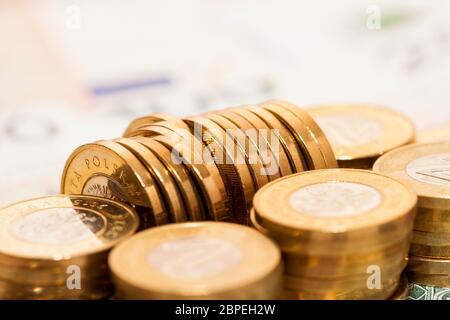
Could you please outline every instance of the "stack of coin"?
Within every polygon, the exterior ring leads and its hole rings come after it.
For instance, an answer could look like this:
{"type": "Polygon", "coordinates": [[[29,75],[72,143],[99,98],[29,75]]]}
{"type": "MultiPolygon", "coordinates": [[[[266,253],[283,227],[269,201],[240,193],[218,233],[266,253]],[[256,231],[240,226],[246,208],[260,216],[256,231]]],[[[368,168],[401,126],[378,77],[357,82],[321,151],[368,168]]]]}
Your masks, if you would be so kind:
{"type": "Polygon", "coordinates": [[[278,243],[282,251],[285,267],[284,280],[285,298],[294,299],[389,299],[398,288],[401,274],[407,262],[407,256],[411,238],[417,197],[411,189],[398,181],[371,171],[352,169],[326,169],[300,173],[282,178],[260,189],[254,199],[254,207],[251,216],[254,227],[278,243]]]}
{"type": "Polygon", "coordinates": [[[383,154],[398,147],[411,143],[415,140],[415,128],[410,119],[403,115],[392,110],[380,107],[360,105],[326,105],[306,109],[320,126],[329,140],[331,144],[340,168],[350,168],[371,169],[376,159],[383,154]]]}
{"type": "Polygon", "coordinates": [[[109,141],[100,141],[82,146],[75,150],[67,161],[62,178],[61,191],[67,194],[84,194],[102,196],[131,204],[139,214],[142,228],[174,222],[210,220],[235,222],[243,224],[249,224],[249,212],[252,206],[252,198],[258,189],[279,177],[306,170],[338,167],[331,147],[319,127],[308,114],[292,104],[278,100],[265,102],[255,106],[242,106],[182,119],[163,114],[155,114],[134,120],[124,133],[124,137],[109,141]]]}
{"type": "MultiPolygon", "coordinates": [[[[414,226],[414,233],[407,271],[411,283],[423,286],[416,293],[422,290],[436,291],[433,287],[440,288],[450,288],[450,141],[426,144],[415,144],[403,147],[388,153],[375,162],[374,171],[386,174],[409,184],[416,192],[419,198],[417,215],[414,226]]],[[[434,294],[424,296],[435,296],[434,294]]]]}
{"type": "Polygon", "coordinates": [[[0,210],[0,299],[100,299],[109,297],[112,293],[112,286],[107,265],[107,256],[112,246],[134,233],[138,225],[137,215],[127,206],[105,199],[86,196],[51,196],[17,203],[0,210]]]}
{"type": "Polygon", "coordinates": [[[282,273],[281,254],[277,246],[269,239],[249,227],[225,222],[189,222],[158,227],[141,232],[115,247],[110,254],[109,263],[116,289],[116,298],[121,299],[275,299],[279,297],[282,284],[282,273]]]}

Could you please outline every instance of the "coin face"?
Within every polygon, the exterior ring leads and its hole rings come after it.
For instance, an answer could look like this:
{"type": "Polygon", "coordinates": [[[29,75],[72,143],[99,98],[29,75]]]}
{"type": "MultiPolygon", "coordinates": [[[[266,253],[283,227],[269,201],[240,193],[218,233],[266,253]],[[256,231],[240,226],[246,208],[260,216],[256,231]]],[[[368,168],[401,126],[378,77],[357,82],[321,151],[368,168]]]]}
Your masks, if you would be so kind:
{"type": "Polygon", "coordinates": [[[372,106],[352,105],[331,105],[327,106],[320,106],[307,109],[308,113],[315,119],[324,132],[331,144],[337,159],[341,161],[360,159],[375,157],[395,148],[411,142],[415,139],[415,129],[411,121],[405,116],[386,108],[372,106]]]}
{"type": "Polygon", "coordinates": [[[29,200],[12,205],[0,210],[0,254],[23,258],[50,259],[68,259],[88,254],[100,252],[109,249],[119,241],[134,233],[138,225],[138,218],[132,209],[122,204],[102,198],[86,196],[54,196],[29,200]]]}
{"type": "Polygon", "coordinates": [[[381,203],[381,195],[376,189],[366,185],[358,183],[346,182],[325,182],[306,186],[292,193],[289,200],[290,206],[301,213],[308,214],[318,217],[341,217],[358,215],[375,208],[381,203]]]}
{"type": "Polygon", "coordinates": [[[373,170],[390,176],[408,184],[415,190],[419,197],[419,207],[432,208],[442,210],[446,210],[450,209],[450,142],[437,142],[439,143],[421,144],[415,144],[402,147],[392,151],[384,155],[377,160],[374,165],[373,170]]]}
{"type": "Polygon", "coordinates": [[[306,230],[322,232],[347,232],[351,230],[364,228],[392,222],[412,214],[417,200],[416,196],[412,190],[400,182],[385,176],[365,170],[345,169],[326,169],[301,173],[282,178],[265,186],[254,197],[254,207],[260,219],[271,225],[282,227],[289,230],[306,230]]]}
{"type": "Polygon", "coordinates": [[[220,292],[235,290],[258,281],[271,274],[279,266],[281,257],[279,250],[271,241],[253,229],[235,224],[219,222],[203,222],[199,223],[184,223],[155,228],[142,232],[115,248],[109,258],[109,265],[116,278],[129,285],[153,293],[157,298],[158,294],[170,294],[186,296],[206,296],[220,292]],[[131,267],[134,272],[129,272],[131,267]]]}

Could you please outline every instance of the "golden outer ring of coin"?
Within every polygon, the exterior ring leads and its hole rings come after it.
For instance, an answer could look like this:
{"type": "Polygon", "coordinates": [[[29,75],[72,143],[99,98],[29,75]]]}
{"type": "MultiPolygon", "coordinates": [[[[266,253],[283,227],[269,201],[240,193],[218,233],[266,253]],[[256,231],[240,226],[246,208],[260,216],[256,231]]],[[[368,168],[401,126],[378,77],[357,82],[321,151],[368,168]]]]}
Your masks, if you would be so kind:
{"type": "MultiPolygon", "coordinates": [[[[218,125],[209,119],[202,117],[190,117],[183,120],[190,128],[195,136],[199,139],[210,153],[218,169],[226,188],[228,200],[233,213],[232,216],[235,221],[242,224],[248,224],[248,211],[247,204],[251,199],[255,191],[250,189],[252,182],[250,171],[246,164],[236,164],[234,160],[234,154],[223,145],[226,134],[224,130],[218,125]],[[201,132],[194,132],[195,127],[200,127],[201,132]],[[220,161],[217,161],[217,155],[220,155],[220,161]]],[[[239,148],[235,148],[239,151],[243,151],[239,148]]]]}
{"type": "Polygon", "coordinates": [[[315,233],[319,236],[330,234],[360,234],[361,238],[365,235],[377,233],[381,226],[388,228],[413,218],[417,201],[417,197],[412,189],[398,181],[387,176],[365,170],[349,169],[326,169],[300,173],[281,178],[268,184],[258,191],[254,198],[254,207],[259,218],[264,221],[266,228],[271,225],[270,229],[282,229],[289,233],[302,232],[315,233]],[[330,182],[346,182],[363,184],[377,190],[381,197],[381,202],[374,208],[361,214],[348,217],[319,218],[309,214],[297,211],[289,205],[288,197],[294,192],[304,187],[316,184],[330,182]]]}
{"type": "Polygon", "coordinates": [[[258,106],[245,106],[244,108],[249,111],[253,114],[261,119],[270,129],[274,129],[279,141],[283,148],[287,157],[288,157],[291,167],[292,173],[308,170],[305,158],[303,151],[298,144],[294,136],[284,124],[275,116],[270,112],[258,106]]]}
{"type": "Polygon", "coordinates": [[[410,242],[412,238],[412,231],[413,219],[405,220],[403,224],[399,224],[393,231],[386,234],[382,228],[378,230],[378,232],[371,235],[365,234],[365,236],[358,235],[358,237],[347,237],[330,233],[328,236],[324,235],[315,236],[304,232],[296,234],[287,234],[279,230],[277,231],[270,230],[261,225],[257,215],[252,208],[250,215],[252,225],[259,231],[276,242],[284,253],[301,254],[340,256],[346,254],[363,254],[384,249],[399,242],[404,241],[410,242]]]}
{"type": "MultiPolygon", "coordinates": [[[[144,231],[115,247],[109,257],[109,266],[115,279],[146,292],[148,296],[156,297],[161,296],[168,296],[184,298],[195,297],[205,297],[219,295],[232,291],[237,292],[244,288],[260,283],[270,275],[276,273],[281,277],[281,254],[275,244],[269,239],[252,229],[238,224],[218,222],[201,222],[197,223],[185,223],[169,225],[144,231]],[[148,262],[150,252],[167,241],[192,238],[190,237],[211,237],[229,242],[242,250],[239,261],[228,269],[203,277],[188,278],[179,276],[175,277],[163,272],[157,267],[148,262]],[[132,268],[133,272],[128,271],[132,268]]],[[[165,263],[169,263],[166,258],[165,263]]]]}
{"type": "Polygon", "coordinates": [[[450,260],[425,258],[423,257],[410,256],[408,263],[408,272],[416,273],[421,274],[444,275],[450,276],[450,260]]]}
{"type": "Polygon", "coordinates": [[[191,221],[201,221],[206,219],[206,215],[205,208],[203,208],[202,201],[194,188],[194,182],[190,179],[190,174],[184,164],[176,164],[171,159],[171,151],[165,146],[157,141],[147,137],[133,137],[132,139],[140,143],[153,152],[164,165],[171,174],[177,183],[178,189],[182,196],[184,205],[187,209],[190,222],[191,221]]]}
{"type": "Polygon", "coordinates": [[[429,286],[433,286],[443,288],[450,288],[450,279],[449,275],[438,275],[422,274],[410,272],[408,270],[407,275],[410,283],[413,284],[415,283],[429,286]]]}
{"type": "Polygon", "coordinates": [[[425,183],[410,177],[406,171],[407,166],[416,159],[435,154],[450,153],[450,141],[427,144],[413,144],[401,147],[387,153],[379,158],[374,165],[373,170],[390,176],[406,183],[410,185],[418,195],[419,199],[418,206],[433,209],[446,210],[450,210],[450,189],[448,186],[425,183]]]}
{"type": "Polygon", "coordinates": [[[175,121],[179,120],[179,119],[173,116],[167,114],[161,113],[154,113],[148,116],[140,117],[132,121],[124,132],[123,137],[130,138],[128,137],[134,136],[136,131],[137,131],[143,127],[150,125],[156,122],[163,121],[175,121]]]}
{"type": "Polygon", "coordinates": [[[190,173],[197,186],[202,192],[197,194],[202,196],[202,203],[206,204],[209,218],[213,220],[223,221],[232,219],[233,215],[233,211],[229,204],[229,201],[224,183],[217,167],[214,163],[203,161],[202,152],[197,151],[196,143],[202,148],[201,141],[197,140],[191,133],[189,137],[183,136],[180,131],[176,132],[169,128],[158,124],[147,127],[147,131],[151,130],[153,134],[159,133],[150,138],[160,143],[170,150],[177,150],[177,152],[182,158],[181,160],[190,173]],[[193,144],[190,148],[186,148],[185,143],[189,139],[193,144]]]}
{"type": "Polygon", "coordinates": [[[187,220],[186,208],[184,206],[183,201],[174,180],[172,176],[165,166],[163,165],[152,151],[139,143],[133,140],[125,138],[117,139],[115,141],[128,149],[143,163],[153,177],[159,187],[159,191],[163,196],[163,201],[167,209],[168,209],[171,222],[182,222],[187,220]]]}
{"type": "MultiPolygon", "coordinates": [[[[258,137],[264,141],[265,143],[267,151],[271,153],[271,163],[276,162],[278,166],[279,170],[280,176],[285,176],[294,173],[291,167],[291,164],[287,155],[283,147],[278,146],[277,151],[279,151],[275,154],[272,144],[272,139],[269,143],[269,137],[262,134],[261,133],[258,137]]],[[[279,133],[278,135],[271,131],[271,129],[263,120],[253,113],[245,108],[247,106],[243,106],[243,107],[228,109],[233,113],[248,121],[256,130],[266,130],[270,131],[271,139],[273,134],[277,139],[276,143],[280,144],[279,137],[279,133]]]]}
{"type": "Polygon", "coordinates": [[[258,105],[270,112],[278,118],[291,132],[297,141],[298,144],[302,150],[306,160],[308,168],[309,170],[327,168],[327,166],[318,143],[313,136],[307,126],[290,111],[280,106],[266,102],[258,105]]]}
{"type": "MultiPolygon", "coordinates": [[[[271,160],[276,162],[276,165],[278,169],[275,174],[270,174],[264,162],[263,156],[257,141],[252,137],[246,134],[246,130],[255,130],[255,128],[249,121],[234,113],[228,110],[222,110],[210,115],[211,120],[217,119],[218,123],[223,119],[227,120],[224,124],[223,128],[226,129],[231,125],[231,129],[238,129],[242,131],[246,136],[245,148],[244,149],[249,157],[250,157],[250,145],[252,145],[257,156],[257,163],[252,164],[253,170],[257,178],[258,184],[258,189],[269,182],[275,179],[280,177],[279,167],[278,163],[274,158],[272,153],[271,160]],[[259,180],[264,180],[260,182],[259,180]]],[[[265,150],[270,150],[267,146],[267,140],[265,140],[265,150]]],[[[253,157],[255,155],[251,155],[253,157]]]]}
{"type": "Polygon", "coordinates": [[[16,203],[8,206],[0,210],[0,253],[2,257],[8,257],[12,260],[23,260],[33,264],[48,260],[59,261],[101,253],[112,248],[115,244],[133,234],[136,230],[138,226],[138,218],[132,209],[120,203],[102,198],[87,196],[67,195],[37,198],[16,203]],[[59,245],[48,245],[36,243],[19,239],[10,234],[9,228],[11,224],[18,219],[34,212],[54,208],[67,208],[93,212],[104,220],[104,225],[94,237],[71,243],[67,243],[59,245]]]}
{"type": "Polygon", "coordinates": [[[407,277],[405,273],[403,273],[400,279],[399,285],[394,293],[389,299],[390,300],[407,300],[409,296],[409,282],[407,277]]]}
{"type": "Polygon", "coordinates": [[[384,249],[361,254],[350,255],[348,254],[340,256],[322,255],[295,254],[288,252],[283,252],[283,258],[285,266],[285,273],[290,275],[317,278],[326,278],[349,277],[359,275],[363,275],[367,278],[367,268],[372,265],[377,265],[383,270],[406,260],[408,253],[409,243],[405,240],[384,249]]]}
{"type": "Polygon", "coordinates": [[[450,234],[448,233],[434,233],[418,231],[414,231],[413,238],[412,242],[418,244],[419,244],[438,247],[450,246],[450,234]]]}
{"type": "Polygon", "coordinates": [[[94,176],[102,176],[119,184],[128,198],[123,200],[137,206],[148,208],[148,210],[144,212],[149,214],[140,214],[142,228],[157,225],[165,224],[169,222],[165,207],[161,200],[154,180],[140,161],[127,149],[119,144],[109,141],[99,141],[81,146],[74,151],[66,162],[61,182],[61,192],[64,194],[80,194],[84,193],[84,189],[87,182],[94,176]]]}
{"type": "Polygon", "coordinates": [[[113,291],[113,288],[110,281],[91,284],[84,283],[83,279],[81,284],[82,286],[80,290],[74,290],[68,289],[67,284],[59,286],[44,286],[22,285],[17,284],[0,280],[0,299],[5,300],[58,300],[71,299],[93,300],[104,299],[112,295],[113,291]]]}
{"type": "Polygon", "coordinates": [[[341,291],[333,291],[329,290],[323,291],[318,290],[314,291],[310,290],[293,290],[285,289],[283,298],[299,300],[361,300],[377,300],[382,299],[380,300],[388,299],[395,291],[398,286],[399,281],[399,277],[395,279],[390,279],[382,283],[382,288],[373,290],[367,288],[367,284],[363,288],[358,288],[351,291],[339,290],[341,291]]]}
{"type": "Polygon", "coordinates": [[[445,233],[450,234],[450,210],[442,210],[419,207],[417,210],[417,213],[414,226],[414,230],[418,231],[434,233],[445,233]]]}
{"type": "Polygon", "coordinates": [[[313,140],[317,143],[327,168],[337,168],[338,166],[335,154],[334,153],[332,147],[329,142],[321,128],[319,126],[309,114],[300,108],[291,103],[285,101],[279,100],[271,100],[266,103],[274,104],[280,106],[293,113],[307,128],[313,138],[313,140]]]}
{"type": "Polygon", "coordinates": [[[337,160],[343,163],[353,160],[359,159],[376,158],[390,150],[414,142],[415,138],[415,127],[411,120],[407,117],[399,113],[389,109],[377,106],[369,105],[354,105],[348,104],[346,105],[323,105],[306,109],[313,119],[320,117],[340,117],[345,116],[356,117],[354,116],[370,119],[379,123],[382,127],[382,133],[375,139],[367,143],[353,146],[348,146],[333,145],[333,150],[337,160]]]}
{"type": "Polygon", "coordinates": [[[445,124],[437,127],[422,131],[419,131],[418,134],[417,141],[420,143],[427,143],[440,142],[449,141],[450,139],[450,122],[449,122],[445,124]]]}

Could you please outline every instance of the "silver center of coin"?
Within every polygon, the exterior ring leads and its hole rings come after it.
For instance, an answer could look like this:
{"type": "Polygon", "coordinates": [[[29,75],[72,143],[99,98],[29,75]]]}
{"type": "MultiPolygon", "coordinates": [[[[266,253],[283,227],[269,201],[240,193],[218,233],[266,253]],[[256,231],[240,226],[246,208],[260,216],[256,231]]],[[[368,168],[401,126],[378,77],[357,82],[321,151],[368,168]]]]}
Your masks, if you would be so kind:
{"type": "Polygon", "coordinates": [[[292,208],[301,213],[307,214],[319,217],[344,217],[357,215],[377,207],[381,202],[381,195],[377,190],[369,186],[363,184],[347,182],[329,182],[310,185],[302,188],[292,193],[290,197],[290,204],[292,208]]]}
{"type": "Polygon", "coordinates": [[[202,235],[192,237],[164,242],[153,249],[148,256],[148,262],[162,273],[172,277],[179,278],[197,279],[215,275],[225,271],[237,265],[242,260],[242,251],[237,245],[221,238],[202,235]]]}
{"type": "Polygon", "coordinates": [[[382,134],[382,124],[370,118],[359,116],[349,116],[321,116],[315,117],[315,119],[332,145],[334,146],[351,147],[359,145],[367,144],[376,139],[382,134]]]}
{"type": "Polygon", "coordinates": [[[416,180],[424,183],[443,186],[450,187],[450,153],[443,153],[439,154],[435,154],[422,157],[416,159],[412,161],[407,165],[406,170],[407,174],[411,177],[416,180]]]}
{"type": "Polygon", "coordinates": [[[95,237],[96,230],[101,228],[103,223],[101,218],[92,213],[83,213],[77,210],[70,208],[52,208],[34,212],[24,216],[15,221],[10,225],[9,230],[12,235],[18,239],[34,243],[52,245],[58,245],[71,243],[85,240],[91,237],[95,237]]]}

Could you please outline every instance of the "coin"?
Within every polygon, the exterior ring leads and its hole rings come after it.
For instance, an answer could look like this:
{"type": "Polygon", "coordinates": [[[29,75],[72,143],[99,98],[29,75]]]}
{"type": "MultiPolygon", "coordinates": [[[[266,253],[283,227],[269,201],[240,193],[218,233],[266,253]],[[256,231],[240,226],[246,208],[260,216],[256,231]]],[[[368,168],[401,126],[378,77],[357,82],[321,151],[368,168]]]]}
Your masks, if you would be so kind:
{"type": "Polygon", "coordinates": [[[267,153],[267,161],[270,165],[270,169],[274,164],[278,165],[279,171],[281,176],[285,176],[297,172],[292,167],[287,155],[279,140],[279,134],[278,130],[271,130],[269,126],[261,119],[256,115],[244,107],[232,108],[229,111],[236,114],[242,118],[247,119],[258,132],[256,136],[258,142],[262,145],[263,153],[267,153]]]}
{"type": "Polygon", "coordinates": [[[67,298],[107,297],[112,293],[107,268],[101,268],[106,262],[107,253],[114,245],[133,234],[138,226],[138,217],[130,207],[111,200],[91,196],[61,195],[33,199],[13,204],[0,210],[0,298],[21,298],[44,299],[48,297],[67,298]],[[68,290],[67,282],[72,270],[76,270],[84,287],[82,291],[68,290]],[[91,261],[98,262],[93,265],[91,261]]]}
{"type": "Polygon", "coordinates": [[[205,208],[203,208],[202,200],[195,189],[196,187],[190,176],[189,172],[183,163],[179,163],[172,160],[172,154],[170,150],[156,140],[150,139],[147,137],[133,137],[132,139],[140,143],[149,149],[153,151],[153,152],[165,166],[172,175],[178,185],[178,189],[182,196],[184,205],[187,209],[190,222],[191,221],[200,221],[206,219],[206,215],[205,208]]]}
{"type": "Polygon", "coordinates": [[[175,117],[167,114],[161,113],[154,113],[150,115],[138,118],[132,121],[124,132],[123,137],[130,137],[135,135],[137,131],[144,127],[160,121],[175,121],[179,120],[175,117]]]}
{"type": "Polygon", "coordinates": [[[394,293],[389,299],[390,300],[407,300],[409,295],[409,282],[407,276],[404,274],[403,274],[400,279],[399,285],[394,293]]]}
{"type": "Polygon", "coordinates": [[[420,274],[438,275],[442,275],[449,277],[450,269],[450,260],[425,258],[423,257],[410,256],[408,264],[408,272],[420,274]]]}
{"type": "Polygon", "coordinates": [[[392,110],[382,107],[367,105],[355,105],[347,104],[345,105],[325,105],[309,108],[306,110],[314,119],[324,131],[326,136],[329,140],[340,167],[362,168],[369,169],[378,157],[386,152],[414,141],[415,137],[415,129],[413,124],[410,119],[403,115],[392,110]]]}
{"type": "Polygon", "coordinates": [[[444,141],[450,141],[450,123],[446,123],[446,124],[436,127],[421,131],[418,132],[418,139],[417,139],[419,143],[428,143],[444,141]]]}
{"type": "Polygon", "coordinates": [[[416,216],[414,229],[418,231],[427,232],[445,233],[450,234],[450,210],[445,210],[433,209],[421,207],[418,211],[416,216]]]}
{"type": "Polygon", "coordinates": [[[289,110],[275,104],[266,102],[258,105],[271,113],[275,116],[287,127],[295,138],[301,149],[306,161],[309,170],[328,168],[318,142],[318,141],[308,127],[289,110]]]}
{"type": "Polygon", "coordinates": [[[248,214],[251,204],[251,200],[255,192],[250,172],[244,160],[245,156],[237,157],[239,161],[235,161],[234,151],[238,152],[242,149],[236,148],[229,149],[227,143],[225,142],[226,134],[222,128],[207,118],[201,117],[189,117],[182,120],[189,126],[193,133],[206,147],[209,151],[226,187],[226,189],[233,213],[234,220],[242,224],[248,224],[248,214]]]}
{"type": "Polygon", "coordinates": [[[272,299],[277,298],[281,285],[281,255],[275,244],[251,228],[235,224],[214,222],[176,224],[147,230],[122,243],[113,250],[109,259],[109,264],[121,298],[156,299],[272,299]]]}
{"type": "Polygon", "coordinates": [[[111,141],[97,141],[99,142],[84,145],[76,149],[67,160],[61,180],[61,194],[83,194],[99,196],[121,201],[135,206],[140,218],[141,228],[164,224],[169,222],[168,216],[155,181],[140,161],[129,151],[125,147],[111,141]]]}
{"type": "Polygon", "coordinates": [[[419,197],[418,206],[430,209],[446,210],[450,210],[450,142],[441,142],[429,144],[414,144],[402,147],[385,154],[376,161],[373,168],[377,172],[384,173],[408,184],[415,190],[419,197]]]}
{"type": "Polygon", "coordinates": [[[420,232],[422,231],[414,231],[413,239],[411,245],[410,253],[415,256],[423,257],[438,258],[450,258],[450,234],[446,233],[438,233],[420,232]]]}
{"type": "Polygon", "coordinates": [[[300,172],[304,171],[308,169],[303,151],[297,143],[296,139],[286,126],[275,116],[270,112],[266,110],[261,107],[255,106],[250,106],[246,105],[244,109],[251,112],[262,120],[272,131],[278,138],[280,143],[286,154],[289,160],[291,166],[292,172],[300,172]]]}
{"type": "Polygon", "coordinates": [[[171,222],[182,222],[187,220],[187,214],[183,202],[181,194],[179,192],[175,182],[170,173],[166,168],[159,160],[153,152],[142,145],[138,142],[125,138],[120,139],[116,139],[115,142],[120,144],[128,149],[142,162],[152,175],[158,186],[159,192],[164,195],[163,200],[166,208],[168,208],[171,222]]]}
{"type": "Polygon", "coordinates": [[[289,102],[280,100],[269,100],[268,103],[278,105],[292,112],[300,120],[305,124],[308,130],[318,145],[320,149],[322,156],[325,160],[326,168],[334,168],[338,167],[336,157],[328,140],[319,126],[309,114],[303,110],[289,102]]]}
{"type": "Polygon", "coordinates": [[[299,173],[273,181],[258,191],[254,198],[254,208],[261,225],[267,229],[289,234],[302,233],[307,234],[310,239],[325,239],[330,235],[334,236],[344,234],[343,238],[361,239],[368,238],[372,234],[378,234],[381,225],[403,225],[407,221],[413,221],[417,197],[409,187],[389,177],[368,171],[351,169],[326,169],[299,173]]]}
{"type": "Polygon", "coordinates": [[[443,288],[431,286],[412,283],[409,288],[409,299],[412,300],[450,300],[450,288],[443,288]]]}

